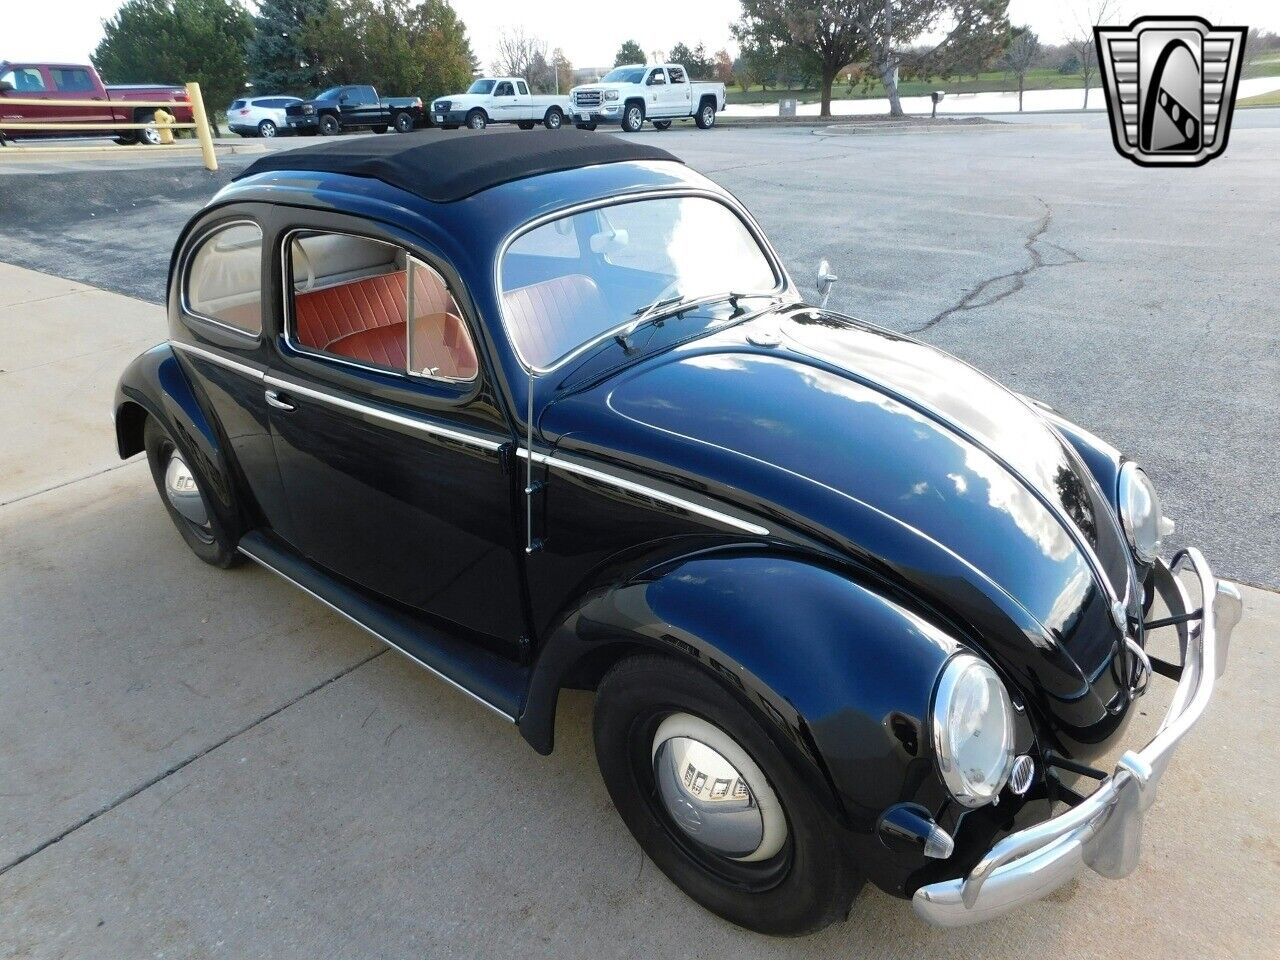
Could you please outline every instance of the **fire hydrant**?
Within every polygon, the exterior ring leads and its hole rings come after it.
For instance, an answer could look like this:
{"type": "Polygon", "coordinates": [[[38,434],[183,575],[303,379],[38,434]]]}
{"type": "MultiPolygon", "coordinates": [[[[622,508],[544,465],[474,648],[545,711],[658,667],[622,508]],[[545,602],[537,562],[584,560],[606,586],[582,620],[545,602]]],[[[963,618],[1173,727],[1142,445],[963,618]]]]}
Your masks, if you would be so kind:
{"type": "Polygon", "coordinates": [[[174,139],[173,133],[170,127],[175,121],[175,117],[162,108],[158,108],[154,114],[154,119],[159,128],[158,132],[161,144],[174,144],[174,139]]]}

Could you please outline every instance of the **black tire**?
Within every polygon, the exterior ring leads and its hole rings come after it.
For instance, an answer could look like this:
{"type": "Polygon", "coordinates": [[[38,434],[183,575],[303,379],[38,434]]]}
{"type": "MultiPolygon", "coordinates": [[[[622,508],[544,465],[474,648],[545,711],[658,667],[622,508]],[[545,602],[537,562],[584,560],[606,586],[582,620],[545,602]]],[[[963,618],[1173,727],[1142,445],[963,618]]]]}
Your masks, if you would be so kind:
{"type": "Polygon", "coordinates": [[[654,128],[659,131],[667,131],[671,126],[673,121],[667,120],[655,120],[653,123],[654,128]]]}
{"type": "Polygon", "coordinates": [[[404,111],[396,113],[393,119],[394,129],[399,133],[406,133],[410,132],[414,129],[415,123],[413,115],[404,111]]]}
{"type": "MultiPolygon", "coordinates": [[[[142,145],[160,145],[161,141],[159,131],[155,126],[133,131],[135,138],[135,143],[142,145]]],[[[135,110],[134,123],[154,123],[154,111],[135,110]]]]}
{"type": "Polygon", "coordinates": [[[487,115],[484,110],[477,108],[472,110],[467,114],[466,121],[466,125],[469,129],[478,130],[485,129],[488,123],[487,115]]]}
{"type": "Polygon", "coordinates": [[[861,882],[837,836],[838,830],[815,795],[815,785],[797,771],[770,736],[764,719],[748,704],[699,668],[664,656],[639,655],[617,663],[598,685],[593,724],[597,761],[613,803],[644,852],[678,886],[707,909],[740,926],[769,935],[797,935],[813,932],[845,917],[861,882]],[[754,864],[728,859],[701,846],[677,826],[660,801],[652,757],[653,737],[661,722],[674,714],[688,714],[715,727],[742,748],[766,778],[784,813],[787,832],[784,844],[771,858],[754,864]]]}
{"type": "Polygon", "coordinates": [[[598,125],[596,122],[591,122],[587,123],[576,123],[575,125],[578,129],[590,131],[596,130],[598,125]]]}
{"type": "Polygon", "coordinates": [[[144,427],[144,444],[149,464],[161,501],[181,535],[195,555],[205,562],[220,568],[227,568],[239,562],[240,556],[236,549],[237,538],[226,528],[211,508],[207,492],[210,484],[202,471],[199,459],[171,436],[154,417],[149,416],[144,427]],[[179,513],[170,501],[165,489],[165,477],[170,459],[176,454],[186,464],[195,481],[209,521],[206,525],[201,526],[179,513]]]}
{"type": "Polygon", "coordinates": [[[341,125],[339,119],[334,114],[324,114],[319,118],[318,127],[318,133],[322,136],[333,136],[341,133],[341,125]]]}
{"type": "Polygon", "coordinates": [[[441,127],[445,130],[455,130],[459,129],[459,124],[442,124],[441,127]]]}
{"type": "Polygon", "coordinates": [[[560,108],[554,106],[549,108],[543,119],[543,126],[549,130],[555,130],[560,129],[563,123],[563,114],[560,108]]]}
{"type": "Polygon", "coordinates": [[[700,129],[709,129],[714,126],[716,113],[714,104],[709,100],[705,100],[700,104],[699,109],[695,117],[696,126],[700,129]]]}
{"type": "Polygon", "coordinates": [[[277,136],[278,132],[277,125],[271,119],[264,119],[258,125],[258,136],[265,138],[273,138],[277,136]]]}
{"type": "Polygon", "coordinates": [[[385,134],[389,129],[388,125],[375,125],[370,128],[373,133],[377,135],[385,134]]]}
{"type": "Polygon", "coordinates": [[[534,129],[535,125],[534,121],[519,121],[517,125],[519,129],[528,131],[534,129]]]}
{"type": "Polygon", "coordinates": [[[620,124],[624,132],[635,133],[642,129],[644,121],[644,107],[641,103],[632,102],[625,105],[620,124]]]}

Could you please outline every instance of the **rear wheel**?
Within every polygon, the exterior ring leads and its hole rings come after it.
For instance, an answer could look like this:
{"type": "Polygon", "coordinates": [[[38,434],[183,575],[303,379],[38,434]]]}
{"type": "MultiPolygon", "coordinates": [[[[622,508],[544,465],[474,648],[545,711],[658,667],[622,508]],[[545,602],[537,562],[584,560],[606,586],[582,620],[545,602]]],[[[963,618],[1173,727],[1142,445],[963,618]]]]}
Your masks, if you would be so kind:
{"type": "Polygon", "coordinates": [[[154,417],[148,417],[144,430],[144,444],[153,479],[171,519],[190,548],[200,559],[212,565],[224,568],[231,566],[239,560],[235,540],[211,509],[207,494],[208,482],[201,472],[198,459],[178,444],[154,417]]]}
{"type": "Polygon", "coordinates": [[[639,132],[642,128],[644,120],[644,111],[642,106],[635,103],[626,105],[621,121],[621,126],[624,131],[632,133],[639,132]]]}
{"type": "Polygon", "coordinates": [[[395,130],[399,133],[409,133],[414,127],[414,118],[409,112],[401,111],[395,115],[393,122],[395,130]]]}
{"type": "Polygon", "coordinates": [[[258,136],[265,138],[273,138],[277,136],[277,126],[271,119],[264,119],[258,125],[258,136]]]}
{"type": "Polygon", "coordinates": [[[643,655],[619,662],[598,687],[593,727],[597,759],[612,800],[634,837],[653,862],[694,900],[728,920],[761,933],[794,935],[815,931],[845,916],[861,882],[837,838],[838,830],[815,796],[815,786],[785,757],[754,710],[702,670],[666,657],[643,655]]]}
{"type": "Polygon", "coordinates": [[[589,122],[587,123],[576,123],[575,125],[578,129],[592,131],[597,129],[597,122],[589,122]]]}
{"type": "Polygon", "coordinates": [[[323,114],[319,120],[319,133],[323,136],[331,136],[336,135],[340,132],[341,128],[340,122],[336,116],[332,114],[323,114]]]}
{"type": "Polygon", "coordinates": [[[715,106],[709,100],[703,102],[700,106],[695,118],[696,126],[700,129],[709,129],[714,125],[716,116],[715,106]]]}
{"type": "Polygon", "coordinates": [[[535,123],[532,121],[521,121],[517,124],[519,129],[524,130],[530,130],[534,129],[535,123]]]}
{"type": "Polygon", "coordinates": [[[659,131],[664,131],[670,128],[673,122],[669,120],[655,120],[653,123],[654,128],[659,131]]]}
{"type": "MultiPolygon", "coordinates": [[[[135,131],[136,143],[144,145],[159,145],[161,141],[159,130],[152,125],[143,129],[135,131]]],[[[135,111],[134,123],[154,123],[154,111],[143,111],[135,111]]]]}
{"type": "Polygon", "coordinates": [[[477,108],[472,110],[467,116],[466,121],[468,128],[475,130],[485,129],[488,122],[488,118],[484,111],[477,108]]]}
{"type": "Polygon", "coordinates": [[[555,130],[561,128],[563,121],[563,113],[559,108],[554,106],[549,109],[544,117],[543,122],[544,127],[549,130],[555,130]]]}

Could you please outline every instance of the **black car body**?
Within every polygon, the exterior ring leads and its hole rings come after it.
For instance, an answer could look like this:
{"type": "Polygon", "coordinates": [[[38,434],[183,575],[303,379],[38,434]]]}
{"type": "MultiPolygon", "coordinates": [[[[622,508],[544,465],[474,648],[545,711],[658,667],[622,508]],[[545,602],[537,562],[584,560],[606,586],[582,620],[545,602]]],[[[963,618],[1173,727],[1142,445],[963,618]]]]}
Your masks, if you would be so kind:
{"type": "Polygon", "coordinates": [[[1159,503],[1135,464],[1087,431],[930,346],[804,302],[756,223],[729,194],[658,149],[570,132],[342,142],[264,157],[191,221],[176,246],[170,277],[170,341],[140,356],[123,375],[115,407],[120,455],[149,451],[158,487],[185,538],[210,563],[246,555],[293,581],[515,724],[537,751],[551,752],[558,691],[597,687],[596,750],[616,805],[650,856],[691,895],[720,914],[761,931],[800,933],[841,917],[862,879],[914,902],[920,915],[943,926],[974,922],[1050,892],[1084,865],[1116,877],[1133,868],[1141,817],[1173,747],[1205,709],[1241,604],[1194,549],[1161,560],[1159,503]],[[1163,732],[1083,796],[1067,780],[1120,741],[1153,670],[1180,680],[1163,732]],[[1184,649],[1182,664],[1153,663],[1143,648],[1156,611],[1167,611],[1184,649]],[[727,291],[695,269],[708,262],[758,282],[727,291]],[[376,329],[356,319],[394,288],[392,318],[376,329]],[[700,295],[667,297],[662,287],[665,242],[677,280],[700,295]],[[1193,602],[1173,571],[1186,566],[1205,599],[1193,602]],[[221,242],[225,263],[203,259],[221,242]]]}
{"type": "Polygon", "coordinates": [[[423,100],[419,97],[381,98],[372,85],[339,85],[324,90],[311,99],[290,105],[285,109],[289,130],[304,135],[311,134],[332,135],[349,129],[370,129],[380,133],[392,127],[399,132],[407,132],[424,123],[423,100]]]}

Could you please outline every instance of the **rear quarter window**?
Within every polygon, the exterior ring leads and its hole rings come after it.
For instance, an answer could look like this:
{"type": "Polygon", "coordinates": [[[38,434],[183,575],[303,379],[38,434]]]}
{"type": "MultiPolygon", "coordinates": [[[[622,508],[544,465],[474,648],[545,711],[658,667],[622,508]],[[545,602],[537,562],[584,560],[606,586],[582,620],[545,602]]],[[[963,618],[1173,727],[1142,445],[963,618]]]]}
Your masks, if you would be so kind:
{"type": "Polygon", "coordinates": [[[211,320],[250,335],[260,335],[262,328],[261,288],[262,232],[257,224],[242,221],[219,228],[204,237],[189,258],[184,291],[186,312],[201,318],[211,320]]]}

